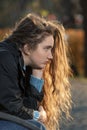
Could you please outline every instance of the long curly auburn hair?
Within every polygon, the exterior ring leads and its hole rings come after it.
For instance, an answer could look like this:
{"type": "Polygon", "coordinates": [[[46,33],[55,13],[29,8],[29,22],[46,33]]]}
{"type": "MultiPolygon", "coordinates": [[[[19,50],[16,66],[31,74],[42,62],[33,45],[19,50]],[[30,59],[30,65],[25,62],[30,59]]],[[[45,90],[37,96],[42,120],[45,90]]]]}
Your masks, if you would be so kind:
{"type": "Polygon", "coordinates": [[[59,130],[59,124],[62,117],[62,113],[66,113],[65,114],[67,118],[67,119],[71,118],[70,113],[72,101],[71,98],[70,86],[69,79],[70,74],[71,76],[71,71],[69,63],[68,52],[68,46],[67,42],[65,38],[65,32],[64,28],[60,23],[56,23],[48,22],[52,27],[56,29],[56,32],[54,37],[54,41],[53,58],[50,63],[48,63],[45,69],[44,74],[44,81],[45,81],[43,89],[44,93],[44,98],[41,104],[42,104],[45,110],[46,110],[47,116],[47,121],[45,123],[47,130],[56,130],[57,127],[59,130]]]}

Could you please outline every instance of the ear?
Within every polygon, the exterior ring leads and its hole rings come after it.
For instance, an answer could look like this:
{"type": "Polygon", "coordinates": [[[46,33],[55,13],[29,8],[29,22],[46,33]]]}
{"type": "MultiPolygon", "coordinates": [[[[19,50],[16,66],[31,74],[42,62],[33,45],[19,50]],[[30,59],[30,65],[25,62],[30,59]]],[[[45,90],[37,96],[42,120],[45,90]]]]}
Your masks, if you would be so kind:
{"type": "Polygon", "coordinates": [[[25,44],[22,49],[22,50],[25,55],[29,55],[30,53],[30,49],[28,44],[25,44]]]}

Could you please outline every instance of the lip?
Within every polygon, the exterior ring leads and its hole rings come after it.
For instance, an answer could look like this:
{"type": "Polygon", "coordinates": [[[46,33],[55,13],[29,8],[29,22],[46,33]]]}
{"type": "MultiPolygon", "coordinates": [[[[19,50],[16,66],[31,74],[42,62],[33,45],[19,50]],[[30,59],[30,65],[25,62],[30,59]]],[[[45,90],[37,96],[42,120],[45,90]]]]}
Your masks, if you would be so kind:
{"type": "Polygon", "coordinates": [[[50,61],[45,61],[44,64],[46,64],[50,61]]]}

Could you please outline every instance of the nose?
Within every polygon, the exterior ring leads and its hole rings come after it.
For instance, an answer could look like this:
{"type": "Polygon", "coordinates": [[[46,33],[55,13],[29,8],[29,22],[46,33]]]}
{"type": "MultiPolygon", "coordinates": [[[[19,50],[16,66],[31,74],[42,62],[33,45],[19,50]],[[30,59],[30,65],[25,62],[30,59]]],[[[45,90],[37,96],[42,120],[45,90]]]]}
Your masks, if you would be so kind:
{"type": "Polygon", "coordinates": [[[48,57],[48,59],[53,59],[53,57],[52,52],[49,52],[48,57]]]}

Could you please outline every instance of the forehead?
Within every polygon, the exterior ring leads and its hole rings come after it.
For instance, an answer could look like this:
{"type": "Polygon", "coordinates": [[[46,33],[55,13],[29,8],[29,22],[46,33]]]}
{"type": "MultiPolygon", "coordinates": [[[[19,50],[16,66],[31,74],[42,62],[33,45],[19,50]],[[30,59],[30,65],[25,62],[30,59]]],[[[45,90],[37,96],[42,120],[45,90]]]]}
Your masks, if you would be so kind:
{"type": "Polygon", "coordinates": [[[42,44],[44,46],[52,46],[53,48],[54,43],[54,39],[52,35],[45,37],[41,43],[39,44],[42,44]]]}

